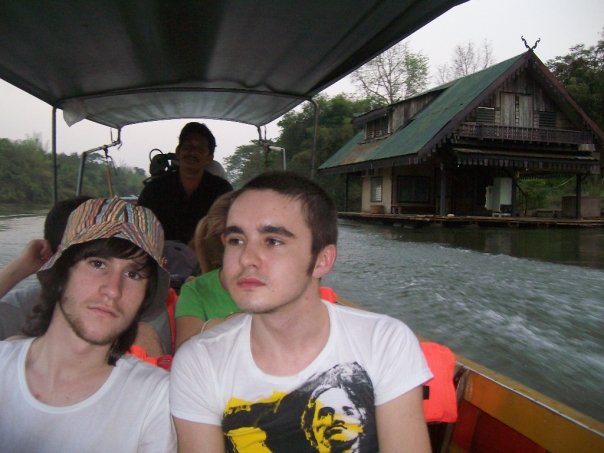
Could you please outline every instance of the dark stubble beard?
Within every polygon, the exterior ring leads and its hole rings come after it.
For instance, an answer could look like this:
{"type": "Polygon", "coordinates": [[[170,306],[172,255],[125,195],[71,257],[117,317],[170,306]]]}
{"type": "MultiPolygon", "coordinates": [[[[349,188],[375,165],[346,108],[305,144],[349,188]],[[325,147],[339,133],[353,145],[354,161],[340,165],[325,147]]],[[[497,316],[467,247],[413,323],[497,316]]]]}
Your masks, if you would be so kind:
{"type": "Polygon", "coordinates": [[[105,346],[110,345],[118,338],[120,334],[127,330],[127,327],[120,332],[116,333],[109,331],[105,337],[97,338],[91,338],[87,336],[85,326],[82,320],[78,317],[68,312],[65,308],[65,304],[69,305],[68,297],[64,296],[59,301],[58,305],[64,318],[74,333],[81,339],[91,344],[98,346],[105,346]]]}

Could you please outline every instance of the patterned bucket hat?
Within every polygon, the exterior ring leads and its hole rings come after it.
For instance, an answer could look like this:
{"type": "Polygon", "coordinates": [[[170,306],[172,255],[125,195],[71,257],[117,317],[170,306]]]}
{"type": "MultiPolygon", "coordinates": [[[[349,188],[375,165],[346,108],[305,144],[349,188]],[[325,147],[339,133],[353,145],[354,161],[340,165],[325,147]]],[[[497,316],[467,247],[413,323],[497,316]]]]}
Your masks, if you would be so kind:
{"type": "Polygon", "coordinates": [[[56,253],[42,266],[39,273],[52,268],[65,250],[74,245],[96,240],[115,237],[125,239],[139,247],[154,259],[158,265],[157,287],[150,305],[143,314],[144,320],[150,320],[154,318],[165,310],[165,301],[169,287],[170,275],[162,266],[162,256],[164,245],[164,234],[162,226],[153,213],[147,208],[132,204],[118,198],[105,199],[99,198],[86,201],[73,211],[69,217],[63,237],[56,253]]]}

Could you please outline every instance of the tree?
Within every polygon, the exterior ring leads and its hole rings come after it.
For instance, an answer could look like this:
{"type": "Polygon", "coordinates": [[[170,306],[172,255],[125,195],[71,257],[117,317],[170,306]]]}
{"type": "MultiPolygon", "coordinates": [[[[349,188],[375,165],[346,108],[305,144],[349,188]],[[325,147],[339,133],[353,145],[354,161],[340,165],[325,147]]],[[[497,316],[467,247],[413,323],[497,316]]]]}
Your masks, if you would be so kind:
{"type": "Polygon", "coordinates": [[[274,167],[274,157],[270,153],[267,157],[264,151],[258,140],[254,140],[249,144],[238,146],[233,154],[224,159],[225,167],[229,179],[232,183],[233,187],[238,188],[242,186],[246,182],[266,169],[274,167]],[[269,159],[268,163],[266,159],[269,159]]]}
{"type": "Polygon", "coordinates": [[[559,56],[547,61],[546,65],[563,84],[571,95],[581,106],[585,112],[604,130],[604,28],[601,33],[601,38],[595,46],[587,47],[583,44],[579,44],[571,48],[569,55],[559,56]]]}
{"type": "MultiPolygon", "coordinates": [[[[4,138],[0,139],[0,158],[4,164],[0,168],[0,203],[50,204],[53,200],[51,154],[45,151],[38,137],[33,137],[23,140],[12,141],[4,138]]],[[[87,161],[83,187],[83,193],[96,197],[105,197],[109,195],[107,167],[103,157],[98,154],[89,156],[87,161]]],[[[58,175],[58,193],[59,199],[65,199],[75,195],[80,164],[80,156],[74,153],[70,155],[62,154],[57,155],[58,175]]],[[[126,167],[116,168],[110,167],[113,192],[116,196],[122,196],[136,194],[140,192],[145,173],[142,169],[126,167]]]]}
{"type": "Polygon", "coordinates": [[[470,41],[464,44],[457,44],[454,49],[451,61],[438,66],[436,75],[437,83],[442,84],[468,75],[491,66],[494,63],[493,58],[491,45],[488,41],[484,40],[481,46],[477,46],[474,42],[470,41]]]}
{"type": "MultiPolygon", "coordinates": [[[[373,106],[372,101],[367,99],[352,99],[343,94],[331,98],[326,96],[319,96],[315,100],[319,107],[319,126],[317,134],[317,164],[320,165],[356,134],[351,122],[354,116],[370,110],[373,106]]],[[[311,104],[306,104],[301,107],[284,115],[278,124],[282,131],[273,144],[286,150],[287,169],[308,176],[310,172],[314,125],[314,111],[311,104]]],[[[256,140],[249,144],[238,147],[234,154],[225,159],[225,168],[234,187],[238,187],[267,168],[281,168],[282,156],[278,153],[271,153],[267,156],[256,140]]],[[[340,207],[345,207],[345,175],[331,175],[317,178],[318,182],[332,195],[340,207]]],[[[349,189],[348,198],[360,195],[360,190],[349,189]]]]}
{"type": "Polygon", "coordinates": [[[388,105],[419,93],[427,86],[429,59],[423,53],[410,51],[408,43],[400,42],[387,50],[352,73],[352,80],[361,96],[377,102],[382,105],[388,105]]]}

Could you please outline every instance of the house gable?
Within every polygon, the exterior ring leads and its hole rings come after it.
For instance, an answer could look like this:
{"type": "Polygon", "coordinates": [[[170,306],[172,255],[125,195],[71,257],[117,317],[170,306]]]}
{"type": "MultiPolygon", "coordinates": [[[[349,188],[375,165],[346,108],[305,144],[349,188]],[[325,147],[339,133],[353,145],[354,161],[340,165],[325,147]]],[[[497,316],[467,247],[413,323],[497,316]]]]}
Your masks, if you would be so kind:
{"type": "Polygon", "coordinates": [[[359,140],[359,136],[355,137],[322,165],[319,170],[324,170],[345,165],[369,163],[378,166],[399,164],[401,160],[396,158],[416,155],[416,161],[421,152],[433,147],[446,136],[450,122],[474,101],[500,77],[512,67],[522,61],[523,54],[472,75],[447,84],[443,90],[431,90],[425,94],[435,93],[435,96],[425,96],[421,95],[401,102],[393,109],[400,113],[392,115],[399,119],[393,124],[401,124],[398,128],[377,146],[367,148],[366,152],[359,153],[354,149],[356,145],[366,145],[359,140]],[[346,154],[339,152],[347,148],[350,152],[346,154]],[[406,107],[408,114],[404,115],[406,107]]]}
{"type": "MultiPolygon", "coordinates": [[[[416,164],[426,161],[441,146],[455,146],[458,137],[462,136],[461,145],[467,144],[467,139],[491,139],[496,148],[496,140],[521,143],[559,143],[566,155],[559,158],[572,158],[584,170],[589,167],[592,172],[595,157],[593,135],[602,143],[604,135],[572,99],[561,85],[537,57],[530,51],[483,70],[382,109],[382,113],[389,112],[389,126],[392,131],[389,135],[381,135],[377,143],[368,133],[355,137],[320,167],[322,173],[357,171],[361,169],[416,164]],[[564,149],[565,144],[573,145],[575,154],[579,143],[579,154],[571,156],[573,149],[564,149]],[[495,126],[489,130],[488,125],[495,126]]],[[[364,117],[371,118],[371,111],[364,117]]]]}

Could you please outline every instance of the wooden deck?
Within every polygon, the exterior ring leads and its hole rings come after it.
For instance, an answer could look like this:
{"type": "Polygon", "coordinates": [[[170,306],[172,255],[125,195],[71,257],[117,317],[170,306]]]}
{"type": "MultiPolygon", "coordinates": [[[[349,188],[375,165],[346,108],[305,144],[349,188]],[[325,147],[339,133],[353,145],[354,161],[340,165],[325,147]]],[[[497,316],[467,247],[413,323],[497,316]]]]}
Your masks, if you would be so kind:
{"type": "Polygon", "coordinates": [[[604,227],[604,218],[582,219],[551,218],[543,217],[518,217],[456,216],[419,215],[399,214],[376,214],[361,212],[338,212],[340,218],[359,220],[385,224],[419,227],[436,224],[448,227],[462,227],[472,225],[483,227],[505,227],[528,228],[576,228],[583,227],[600,228],[604,227]]]}

